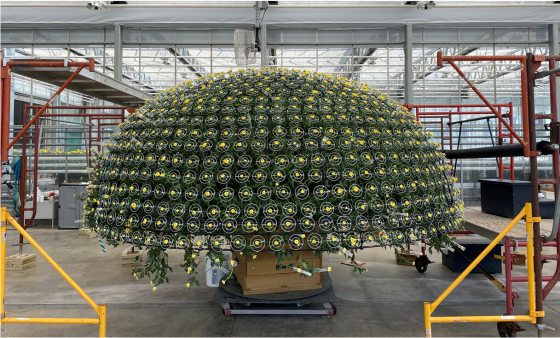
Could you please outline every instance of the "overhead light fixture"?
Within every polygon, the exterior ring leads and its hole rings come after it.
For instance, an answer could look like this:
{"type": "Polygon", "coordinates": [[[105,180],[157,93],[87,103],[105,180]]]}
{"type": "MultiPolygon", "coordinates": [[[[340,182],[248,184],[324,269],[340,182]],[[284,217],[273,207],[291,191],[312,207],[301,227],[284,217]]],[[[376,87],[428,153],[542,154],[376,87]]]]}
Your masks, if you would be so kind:
{"type": "Polygon", "coordinates": [[[429,10],[435,7],[436,5],[435,1],[417,1],[416,8],[417,6],[417,9],[429,10]]]}
{"type": "Polygon", "coordinates": [[[109,1],[91,1],[87,3],[86,7],[91,10],[101,10],[105,8],[109,3],[109,1]]]}

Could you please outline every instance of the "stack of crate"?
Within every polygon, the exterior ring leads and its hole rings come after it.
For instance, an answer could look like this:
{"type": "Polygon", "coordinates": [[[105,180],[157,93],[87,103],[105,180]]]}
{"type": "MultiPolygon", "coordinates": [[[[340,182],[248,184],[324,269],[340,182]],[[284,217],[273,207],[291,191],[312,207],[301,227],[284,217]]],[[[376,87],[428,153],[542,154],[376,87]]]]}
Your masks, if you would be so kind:
{"type": "Polygon", "coordinates": [[[15,254],[10,256],[6,257],[6,270],[11,271],[21,271],[26,270],[35,266],[36,264],[36,254],[15,254]]]}

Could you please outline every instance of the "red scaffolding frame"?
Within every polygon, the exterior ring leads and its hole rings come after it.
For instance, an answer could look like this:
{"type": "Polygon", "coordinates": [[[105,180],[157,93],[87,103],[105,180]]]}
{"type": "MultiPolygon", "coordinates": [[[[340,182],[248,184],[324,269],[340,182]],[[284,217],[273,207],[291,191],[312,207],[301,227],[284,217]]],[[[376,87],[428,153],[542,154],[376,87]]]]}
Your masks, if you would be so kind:
{"type": "MultiPolygon", "coordinates": [[[[39,126],[41,118],[60,118],[77,117],[87,119],[88,129],[88,136],[86,139],[86,147],[87,167],[91,169],[92,146],[94,142],[93,138],[93,134],[94,121],[97,121],[96,143],[97,153],[101,153],[102,131],[103,127],[118,125],[124,121],[126,112],[129,108],[118,106],[57,106],[50,106],[44,110],[41,116],[33,122],[33,129],[30,133],[30,127],[22,137],[20,181],[20,204],[19,222],[25,230],[32,225],[36,215],[38,178],[39,150],[39,126]],[[32,174],[32,185],[31,189],[32,201],[32,207],[25,207],[28,174],[32,174]],[[27,144],[32,139],[34,161],[32,166],[28,169],[27,156],[27,144]],[[77,113],[56,113],[51,110],[77,110],[77,113]],[[116,113],[100,113],[98,112],[88,113],[93,110],[95,111],[104,110],[110,110],[118,112],[116,113]],[[30,218],[25,217],[25,211],[31,212],[30,218]]],[[[41,106],[27,105],[24,108],[24,126],[33,119],[29,117],[38,115],[33,111],[38,111],[43,108],[41,106]]]]}
{"type": "Polygon", "coordinates": [[[1,69],[0,75],[1,90],[0,121],[0,129],[1,133],[0,138],[0,159],[3,163],[8,160],[8,155],[9,151],[15,144],[40,117],[52,103],[56,97],[60,95],[79,74],[85,68],[92,72],[95,70],[95,61],[92,57],[86,62],[70,61],[64,60],[56,61],[34,60],[9,60],[5,62],[0,57],[1,69]],[[65,67],[63,68],[71,67],[75,69],[63,84],[59,88],[23,127],[21,131],[11,140],[9,135],[10,113],[11,69],[13,66],[22,67],[47,67],[56,68],[65,67]]]}
{"type": "MultiPolygon", "coordinates": [[[[531,197],[532,215],[538,220],[540,215],[538,191],[539,183],[554,184],[556,194],[558,189],[559,169],[559,153],[557,149],[552,152],[553,160],[553,179],[539,179],[538,174],[536,131],[535,119],[550,119],[552,128],[558,128],[556,100],[556,73],[560,70],[555,67],[556,61],[560,61],[560,56],[548,56],[528,54],[521,56],[472,56],[466,55],[444,56],[440,50],[437,54],[437,66],[442,67],[445,62],[451,66],[469,86],[484,103],[485,105],[507,130],[508,134],[522,146],[524,156],[530,158],[532,191],[531,197]],[[465,74],[456,63],[463,61],[469,62],[500,61],[517,61],[520,65],[522,132],[521,136],[517,134],[500,113],[465,74]],[[534,94],[535,79],[548,76],[550,80],[550,114],[535,114],[534,94]],[[543,62],[548,62],[549,71],[537,72],[543,62]]],[[[552,289],[560,279],[560,236],[556,233],[553,240],[543,243],[540,227],[540,222],[534,222],[533,226],[535,251],[534,258],[535,280],[530,282],[534,282],[536,289],[536,312],[543,311],[543,301],[552,289]],[[546,260],[556,260],[556,269],[552,276],[542,276],[542,263],[546,260]],[[556,255],[542,255],[542,246],[556,247],[556,255]],[[548,281],[547,285],[543,289],[543,281],[548,281]]],[[[505,241],[504,260],[506,275],[506,314],[512,314],[514,296],[512,282],[528,281],[528,277],[512,277],[513,260],[511,250],[517,246],[527,246],[527,242],[523,240],[515,241],[506,237],[505,241]]],[[[537,320],[537,327],[539,331],[543,329],[541,316],[537,320]]],[[[555,195],[555,200],[560,197],[555,195]]]]}
{"type": "MultiPolygon", "coordinates": [[[[494,116],[493,110],[488,110],[486,104],[407,104],[406,107],[415,115],[417,120],[423,124],[434,124],[440,126],[440,143],[443,151],[447,146],[451,151],[453,148],[453,143],[454,135],[452,126],[456,123],[460,123],[460,120],[454,121],[454,116],[465,115],[483,115],[489,118],[494,116]],[[445,125],[448,125],[448,136],[445,136],[445,125]],[[445,111],[437,109],[445,109],[445,111]]],[[[511,102],[507,103],[491,104],[499,115],[507,119],[507,124],[513,128],[513,107],[511,102]]],[[[509,164],[504,164],[503,158],[498,158],[498,177],[503,180],[505,171],[509,171],[509,179],[514,180],[514,157],[509,157],[509,164]]],[[[509,144],[513,144],[515,141],[513,134],[504,132],[504,125],[499,121],[497,125],[498,131],[497,138],[499,143],[501,140],[508,139],[509,144]]],[[[451,158],[449,161],[452,168],[452,174],[455,174],[455,167],[453,167],[454,162],[451,158]]],[[[461,123],[458,138],[460,141],[462,130],[462,125],[461,123]]],[[[461,146],[458,142],[457,147],[461,146]]]]}

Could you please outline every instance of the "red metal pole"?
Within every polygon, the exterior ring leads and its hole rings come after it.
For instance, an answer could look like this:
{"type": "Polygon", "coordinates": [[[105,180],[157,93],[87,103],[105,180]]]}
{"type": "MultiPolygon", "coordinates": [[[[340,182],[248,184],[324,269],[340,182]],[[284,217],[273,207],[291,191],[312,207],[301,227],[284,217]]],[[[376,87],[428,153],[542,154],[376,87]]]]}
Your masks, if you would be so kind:
{"type": "MultiPolygon", "coordinates": [[[[91,110],[95,109],[104,110],[102,109],[109,110],[121,110],[126,109],[126,107],[120,106],[103,106],[95,105],[97,106],[77,105],[51,105],[50,108],[53,109],[80,109],[91,110]]],[[[43,106],[39,105],[30,105],[30,107],[37,109],[41,108],[43,106]]],[[[116,113],[114,114],[119,116],[123,115],[121,113],[117,114],[116,113]]],[[[98,114],[103,115],[103,112],[98,114]]]]}
{"type": "MultiPolygon", "coordinates": [[[[413,108],[418,108],[416,107],[427,108],[485,108],[488,106],[484,104],[418,104],[416,105],[407,105],[413,108]]],[[[495,107],[508,107],[508,104],[501,103],[497,103],[492,105],[495,107]]],[[[457,112],[451,112],[450,113],[454,114],[457,112]]]]}
{"type": "MultiPolygon", "coordinates": [[[[61,114],[42,114],[41,117],[70,117],[85,116],[93,118],[106,119],[120,119],[123,117],[119,114],[84,114],[68,113],[65,113],[61,114]]],[[[70,107],[60,108],[63,109],[68,109],[73,107],[68,106],[70,107]]],[[[48,107],[51,108],[53,107],[48,107]]]]}
{"type": "MultiPolygon", "coordinates": [[[[557,76],[554,72],[549,77],[550,102],[551,122],[558,122],[557,100],[556,93],[556,80],[557,76]]],[[[559,151],[555,150],[552,155],[553,155],[553,177],[555,181],[554,186],[554,193],[555,199],[559,198],[557,195],[558,185],[558,181],[560,174],[560,158],[559,151]]],[[[554,60],[549,60],[549,69],[554,69],[556,64],[554,60]]]]}
{"type": "MultiPolygon", "coordinates": [[[[527,282],[527,276],[518,276],[516,277],[512,277],[512,282],[518,283],[521,282],[527,282]]],[[[553,276],[542,276],[542,280],[545,281],[551,281],[553,278],[553,276]]],[[[545,299],[544,294],[544,288],[543,291],[543,296],[545,299]]]]}
{"type": "MultiPolygon", "coordinates": [[[[549,281],[543,289],[542,293],[543,295],[543,299],[545,299],[554,287],[560,280],[560,261],[556,261],[556,267],[555,271],[553,275],[549,281]]],[[[560,236],[557,235],[555,244],[556,246],[556,253],[559,257],[560,255],[560,236]]]]}
{"type": "MultiPolygon", "coordinates": [[[[25,226],[25,221],[26,201],[27,177],[27,137],[23,137],[21,147],[20,173],[20,184],[19,188],[20,208],[19,223],[25,226]]],[[[24,105],[23,120],[24,122],[28,120],[30,113],[32,109],[29,105],[24,105]]],[[[24,237],[20,236],[20,250],[23,243],[23,238],[24,237]]]]}
{"type": "MultiPolygon", "coordinates": [[[[540,209],[538,193],[538,168],[536,146],[535,108],[534,95],[535,79],[534,75],[541,63],[536,61],[533,54],[528,53],[526,63],[527,104],[528,108],[527,113],[528,125],[526,126],[529,132],[528,134],[530,149],[530,165],[531,169],[530,173],[531,183],[531,193],[532,211],[533,217],[540,217],[540,209]]],[[[542,262],[541,258],[542,246],[542,239],[541,235],[540,222],[533,222],[534,242],[535,295],[536,301],[536,311],[543,311],[542,271],[542,262]]],[[[539,325],[543,322],[543,317],[537,317],[538,336],[541,336],[542,330],[539,325]]]]}
{"type": "Polygon", "coordinates": [[[512,276],[512,272],[513,264],[512,266],[511,247],[512,244],[510,239],[507,236],[504,240],[504,258],[505,256],[504,262],[505,268],[506,304],[506,315],[510,315],[513,314],[513,299],[512,276]]]}
{"type": "MultiPolygon", "coordinates": [[[[510,179],[513,180],[515,179],[514,166],[514,157],[510,157],[510,179]]],[[[511,126],[513,126],[513,107],[512,102],[509,102],[509,121],[511,126]]],[[[514,143],[514,139],[512,135],[510,133],[509,138],[509,143],[512,144],[514,143]]]]}
{"type": "MultiPolygon", "coordinates": [[[[448,117],[448,121],[449,139],[449,149],[452,150],[453,150],[453,146],[452,129],[452,119],[453,115],[449,113],[448,117]]],[[[453,164],[454,164],[453,160],[450,160],[450,165],[453,169],[453,164]]],[[[455,172],[452,172],[452,175],[455,175],[455,172]]],[[[459,109],[461,108],[457,108],[459,113],[459,109]]]]}
{"type": "MultiPolygon", "coordinates": [[[[551,118],[552,122],[557,122],[558,118],[556,90],[556,74],[552,73],[549,77],[550,99],[551,118]]],[[[555,200],[557,200],[560,196],[557,196],[557,191],[559,182],[558,181],[560,174],[560,162],[558,149],[553,154],[553,175],[555,183],[554,188],[555,200]]],[[[556,269],[551,279],[543,289],[543,298],[544,300],[560,279],[560,261],[556,261],[556,269]]],[[[556,248],[556,254],[560,256],[560,236],[557,232],[555,240],[556,248]]],[[[555,61],[549,58],[549,69],[555,68],[555,61]]]]}
{"type": "Polygon", "coordinates": [[[37,121],[49,106],[52,102],[63,90],[67,88],[67,87],[79,74],[84,67],[85,66],[79,66],[73,73],[51,97],[36,113],[30,121],[26,123],[22,129],[14,138],[8,145],[8,149],[12,148],[19,139],[27,130],[27,129],[37,121]]]}
{"type": "Polygon", "coordinates": [[[86,148],[87,160],[88,168],[91,168],[91,155],[92,157],[91,149],[93,134],[93,132],[92,119],[90,118],[87,119],[88,123],[88,140],[86,145],[87,149],[86,148]]]}
{"type": "Polygon", "coordinates": [[[74,61],[63,61],[65,60],[57,61],[52,61],[30,60],[10,60],[6,63],[8,67],[18,66],[35,67],[71,67],[88,68],[89,71],[93,72],[95,69],[95,59],[91,58],[86,62],[74,61]]]}
{"type": "Polygon", "coordinates": [[[521,97],[522,111],[521,109],[522,115],[522,126],[524,143],[525,156],[530,156],[529,149],[530,140],[529,129],[529,120],[528,116],[529,108],[528,95],[527,68],[525,62],[521,62],[521,66],[520,70],[521,74],[521,97]]]}
{"type": "Polygon", "coordinates": [[[101,152],[101,134],[102,132],[100,120],[99,119],[97,126],[97,153],[100,154],[101,152]]]}
{"type": "MultiPolygon", "coordinates": [[[[33,166],[33,181],[32,188],[33,190],[31,195],[33,199],[32,202],[32,211],[31,216],[23,225],[24,229],[27,229],[33,222],[36,216],[37,206],[37,202],[38,194],[37,196],[38,182],[38,172],[39,150],[39,125],[40,121],[36,120],[34,127],[33,140],[34,155],[33,166]]],[[[23,241],[23,235],[22,238],[23,241]]]]}
{"type": "Polygon", "coordinates": [[[2,85],[1,96],[2,94],[1,111],[0,113],[1,117],[0,122],[1,126],[0,130],[1,134],[0,146],[1,150],[1,159],[2,163],[8,161],[8,153],[9,149],[8,144],[10,136],[9,134],[10,118],[10,106],[11,76],[9,67],[3,65],[2,58],[0,58],[1,68],[1,87],[2,85]]]}

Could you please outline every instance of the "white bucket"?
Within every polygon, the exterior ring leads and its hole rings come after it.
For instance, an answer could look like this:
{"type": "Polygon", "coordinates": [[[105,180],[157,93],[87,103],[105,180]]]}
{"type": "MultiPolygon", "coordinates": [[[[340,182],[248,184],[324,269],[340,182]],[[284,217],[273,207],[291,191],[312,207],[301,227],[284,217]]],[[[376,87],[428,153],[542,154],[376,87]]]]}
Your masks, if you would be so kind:
{"type": "MultiPolygon", "coordinates": [[[[208,257],[206,257],[206,265],[205,269],[206,273],[206,285],[209,287],[219,287],[221,281],[228,271],[226,268],[221,268],[214,263],[210,261],[208,257]]],[[[226,261],[225,263],[229,262],[230,257],[229,252],[224,252],[224,254],[226,261]]]]}

